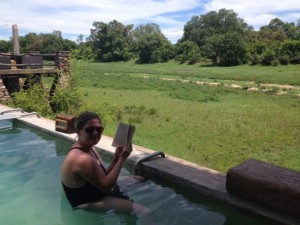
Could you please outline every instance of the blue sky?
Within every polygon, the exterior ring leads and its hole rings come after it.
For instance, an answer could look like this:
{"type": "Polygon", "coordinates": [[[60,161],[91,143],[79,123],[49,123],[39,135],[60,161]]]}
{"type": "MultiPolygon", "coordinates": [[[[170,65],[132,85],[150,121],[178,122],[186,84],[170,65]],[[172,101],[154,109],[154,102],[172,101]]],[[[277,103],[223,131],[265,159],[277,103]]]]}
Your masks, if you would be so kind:
{"type": "Polygon", "coordinates": [[[0,40],[8,40],[12,35],[12,27],[13,23],[17,23],[19,30],[19,35],[23,36],[30,32],[38,33],[52,33],[53,29],[61,31],[64,38],[70,39],[75,41],[80,33],[85,36],[89,36],[93,21],[99,21],[107,23],[115,19],[125,25],[132,24],[136,26],[140,24],[155,23],[159,25],[162,31],[167,38],[174,43],[182,37],[184,25],[195,15],[199,16],[205,14],[210,11],[217,11],[222,8],[234,10],[238,15],[238,17],[242,18],[256,29],[268,24],[270,20],[277,17],[286,22],[297,22],[300,18],[300,0],[199,0],[9,0],[0,2],[0,40]]]}

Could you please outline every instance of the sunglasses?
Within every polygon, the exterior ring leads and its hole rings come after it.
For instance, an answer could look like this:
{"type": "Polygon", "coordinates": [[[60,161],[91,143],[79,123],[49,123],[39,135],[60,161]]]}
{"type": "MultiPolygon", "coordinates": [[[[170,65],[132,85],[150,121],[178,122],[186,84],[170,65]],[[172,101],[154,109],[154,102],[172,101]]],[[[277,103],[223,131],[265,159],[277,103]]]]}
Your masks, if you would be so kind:
{"type": "Polygon", "coordinates": [[[88,134],[92,134],[94,131],[95,129],[98,134],[103,133],[104,129],[105,128],[101,126],[99,127],[89,127],[85,128],[85,132],[88,134]]]}

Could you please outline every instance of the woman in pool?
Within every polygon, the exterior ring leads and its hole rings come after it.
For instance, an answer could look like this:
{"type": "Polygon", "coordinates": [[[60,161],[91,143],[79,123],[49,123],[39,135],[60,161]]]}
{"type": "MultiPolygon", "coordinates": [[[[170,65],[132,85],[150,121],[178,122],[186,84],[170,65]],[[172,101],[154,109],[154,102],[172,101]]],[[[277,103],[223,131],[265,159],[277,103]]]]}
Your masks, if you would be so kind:
{"type": "Polygon", "coordinates": [[[123,164],[129,155],[124,147],[116,148],[114,157],[112,162],[107,169],[104,168],[103,163],[99,154],[95,149],[94,146],[100,141],[101,135],[104,129],[100,118],[95,112],[84,112],[77,117],[75,121],[75,126],[78,138],[68,153],[62,165],[61,172],[61,179],[63,188],[67,198],[74,209],[83,209],[91,211],[108,210],[113,209],[117,212],[129,212],[127,213],[137,212],[146,213],[147,209],[131,201],[119,192],[113,191],[121,169],[123,164]]]}

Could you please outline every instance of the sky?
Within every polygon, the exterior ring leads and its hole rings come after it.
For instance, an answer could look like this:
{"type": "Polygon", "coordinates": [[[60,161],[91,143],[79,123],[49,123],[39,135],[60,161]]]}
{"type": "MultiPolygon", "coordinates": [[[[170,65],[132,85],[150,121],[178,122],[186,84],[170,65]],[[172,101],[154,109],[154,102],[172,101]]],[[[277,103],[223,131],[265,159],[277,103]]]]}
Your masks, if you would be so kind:
{"type": "Polygon", "coordinates": [[[76,41],[77,37],[82,34],[86,37],[90,35],[90,31],[93,27],[93,22],[97,21],[107,23],[113,20],[120,22],[125,25],[133,24],[135,26],[150,23],[154,23],[159,25],[164,35],[174,44],[182,37],[184,26],[193,16],[198,16],[203,15],[211,11],[217,11],[223,8],[236,12],[247,24],[253,26],[257,31],[261,26],[268,25],[273,18],[278,18],[285,22],[297,22],[300,18],[300,0],[198,0],[10,0],[6,1],[2,0],[0,3],[0,40],[9,40],[12,35],[12,26],[15,22],[18,26],[19,35],[24,36],[31,32],[38,34],[43,33],[51,33],[55,30],[61,31],[64,38],[76,41]]]}

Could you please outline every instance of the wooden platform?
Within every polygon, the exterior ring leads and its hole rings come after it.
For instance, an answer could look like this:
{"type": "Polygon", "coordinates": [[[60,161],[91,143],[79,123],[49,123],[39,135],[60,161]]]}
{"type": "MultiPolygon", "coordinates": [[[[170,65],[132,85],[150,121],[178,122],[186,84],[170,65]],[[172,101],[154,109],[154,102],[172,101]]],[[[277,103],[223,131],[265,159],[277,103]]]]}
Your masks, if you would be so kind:
{"type": "Polygon", "coordinates": [[[300,172],[292,170],[253,159],[250,159],[239,165],[230,169],[227,174],[226,184],[226,188],[230,194],[243,197],[247,199],[261,204],[276,210],[278,210],[294,217],[300,217],[300,172]]]}
{"type": "Polygon", "coordinates": [[[22,78],[26,77],[31,74],[32,75],[46,74],[44,75],[48,76],[54,74],[52,75],[59,73],[59,71],[56,67],[52,66],[48,66],[50,67],[46,67],[37,69],[14,69],[0,70],[0,78],[5,78],[16,77],[22,78]]]}

